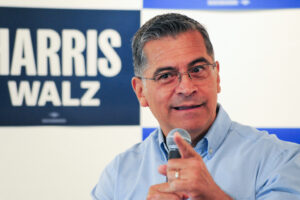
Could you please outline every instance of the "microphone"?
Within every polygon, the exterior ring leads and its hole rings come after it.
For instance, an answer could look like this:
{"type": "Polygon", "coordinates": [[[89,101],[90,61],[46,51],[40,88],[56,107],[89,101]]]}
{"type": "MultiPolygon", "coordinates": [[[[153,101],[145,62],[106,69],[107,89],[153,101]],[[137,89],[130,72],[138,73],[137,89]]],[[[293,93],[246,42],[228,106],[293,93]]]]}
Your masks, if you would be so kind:
{"type": "Polygon", "coordinates": [[[169,150],[168,159],[181,158],[181,156],[178,147],[175,142],[174,139],[174,135],[177,131],[179,133],[184,140],[190,144],[191,144],[191,138],[189,134],[186,130],[179,128],[174,128],[176,129],[172,129],[168,134],[166,140],[167,146],[169,150]]]}

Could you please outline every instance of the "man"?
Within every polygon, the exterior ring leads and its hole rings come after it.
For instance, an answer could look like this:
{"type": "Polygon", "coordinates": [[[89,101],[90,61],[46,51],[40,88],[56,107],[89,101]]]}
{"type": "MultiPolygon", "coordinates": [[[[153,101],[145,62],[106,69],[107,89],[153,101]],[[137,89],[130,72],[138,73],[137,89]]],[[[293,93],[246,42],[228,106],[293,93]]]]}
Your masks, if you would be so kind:
{"type": "Polygon", "coordinates": [[[93,199],[161,199],[190,199],[194,200],[203,199],[251,199],[290,200],[300,199],[300,150],[299,145],[281,141],[275,137],[247,126],[231,121],[229,117],[221,105],[217,104],[217,95],[220,91],[219,63],[214,59],[214,52],[208,34],[201,24],[185,16],[177,14],[166,14],[155,17],[142,26],[134,36],[132,46],[133,52],[135,76],[132,80],[132,85],[141,106],[149,107],[160,124],[160,128],[155,131],[143,142],[135,146],[118,156],[107,166],[92,193],[93,199]],[[182,158],[167,160],[168,149],[165,143],[165,139],[170,131],[175,128],[182,128],[188,131],[192,140],[192,146],[188,144],[177,134],[174,139],[180,151],[182,158]]]}

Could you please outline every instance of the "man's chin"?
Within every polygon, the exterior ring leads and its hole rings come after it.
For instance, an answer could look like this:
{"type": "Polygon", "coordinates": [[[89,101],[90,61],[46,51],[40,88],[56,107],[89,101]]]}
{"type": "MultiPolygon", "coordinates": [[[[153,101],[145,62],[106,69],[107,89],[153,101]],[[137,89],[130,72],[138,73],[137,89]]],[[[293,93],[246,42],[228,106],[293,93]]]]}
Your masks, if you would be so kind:
{"type": "Polygon", "coordinates": [[[181,128],[187,131],[191,134],[193,134],[198,133],[198,134],[202,132],[204,128],[201,126],[199,126],[199,123],[195,122],[194,123],[188,124],[187,123],[183,124],[178,123],[178,126],[175,128],[181,128]]]}

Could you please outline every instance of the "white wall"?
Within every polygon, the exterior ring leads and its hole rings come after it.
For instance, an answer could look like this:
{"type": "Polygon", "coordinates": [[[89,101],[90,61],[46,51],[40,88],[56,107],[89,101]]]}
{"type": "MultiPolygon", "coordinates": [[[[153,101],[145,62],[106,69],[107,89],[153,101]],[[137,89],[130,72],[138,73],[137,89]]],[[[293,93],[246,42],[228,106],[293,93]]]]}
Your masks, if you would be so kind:
{"type": "Polygon", "coordinates": [[[128,148],[133,144],[141,141],[140,131],[142,130],[138,127],[20,127],[18,128],[13,127],[9,128],[1,128],[0,131],[0,200],[15,200],[19,199],[34,200],[78,200],[89,199],[89,193],[98,180],[100,173],[107,163],[117,154],[128,148]]]}
{"type": "MultiPolygon", "coordinates": [[[[296,104],[300,101],[299,87],[300,61],[298,57],[300,50],[300,28],[299,24],[300,10],[285,10],[229,12],[219,11],[180,11],[203,22],[208,29],[215,48],[216,56],[221,65],[221,78],[222,92],[219,96],[219,100],[230,114],[232,118],[238,121],[256,126],[289,127],[300,127],[300,118],[296,116],[300,111],[300,106],[296,104]]],[[[15,200],[19,199],[32,200],[72,200],[78,200],[89,199],[90,190],[95,185],[104,166],[117,154],[141,140],[141,127],[157,126],[157,122],[152,116],[148,109],[141,109],[141,126],[110,127],[0,127],[0,200],[15,200]]],[[[0,6],[11,6],[104,9],[140,9],[143,3],[138,0],[128,0],[124,2],[108,0],[90,0],[46,1],[0,0],[0,6]]],[[[142,11],[141,19],[143,23],[152,16],[167,11],[146,9],[142,11]]]]}

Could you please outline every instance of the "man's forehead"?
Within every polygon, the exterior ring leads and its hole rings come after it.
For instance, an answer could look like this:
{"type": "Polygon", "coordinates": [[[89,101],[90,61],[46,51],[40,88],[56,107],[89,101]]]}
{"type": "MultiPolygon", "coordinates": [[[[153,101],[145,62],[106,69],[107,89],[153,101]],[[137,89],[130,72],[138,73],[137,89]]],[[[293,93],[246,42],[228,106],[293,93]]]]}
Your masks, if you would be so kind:
{"type": "Polygon", "coordinates": [[[196,62],[204,61],[202,62],[211,62],[212,58],[207,53],[205,44],[201,34],[198,32],[192,31],[194,32],[186,32],[177,36],[175,38],[170,36],[161,38],[161,39],[149,41],[144,47],[144,53],[146,57],[147,66],[154,67],[152,66],[159,67],[173,66],[175,67],[178,65],[187,65],[197,59],[202,58],[202,60],[196,62]]]}

